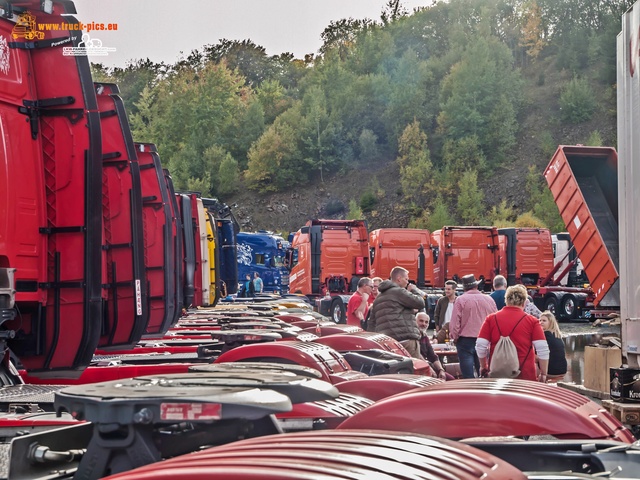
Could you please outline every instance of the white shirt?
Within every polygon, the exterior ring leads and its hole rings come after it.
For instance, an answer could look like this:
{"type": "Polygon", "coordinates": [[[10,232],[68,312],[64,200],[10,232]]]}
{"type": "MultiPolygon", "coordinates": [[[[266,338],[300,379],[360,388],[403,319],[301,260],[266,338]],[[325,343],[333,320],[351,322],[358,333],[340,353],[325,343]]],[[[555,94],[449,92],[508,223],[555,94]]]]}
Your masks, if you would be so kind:
{"type": "Polygon", "coordinates": [[[453,310],[454,304],[453,302],[449,302],[447,308],[446,313],[445,311],[444,321],[443,325],[446,324],[450,322],[453,310]]]}

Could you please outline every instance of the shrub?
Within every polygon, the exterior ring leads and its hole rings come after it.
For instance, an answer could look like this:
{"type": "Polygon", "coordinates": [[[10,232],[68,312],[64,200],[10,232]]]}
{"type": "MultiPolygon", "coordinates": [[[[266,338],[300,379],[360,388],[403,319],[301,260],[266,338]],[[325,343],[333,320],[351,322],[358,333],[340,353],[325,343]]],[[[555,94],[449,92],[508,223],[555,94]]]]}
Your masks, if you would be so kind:
{"type": "Polygon", "coordinates": [[[377,143],[377,137],[374,132],[368,129],[363,129],[359,137],[360,157],[359,155],[360,160],[364,162],[368,162],[376,160],[379,156],[379,149],[377,143]]]}
{"type": "Polygon", "coordinates": [[[532,212],[528,211],[518,216],[515,222],[515,227],[520,228],[547,228],[543,221],[534,216],[532,212]]]}
{"type": "Polygon", "coordinates": [[[540,134],[539,141],[539,147],[544,157],[550,159],[555,152],[557,148],[557,144],[554,140],[552,134],[547,129],[540,134]]]}
{"type": "Polygon", "coordinates": [[[578,77],[574,77],[562,90],[560,98],[560,106],[562,110],[562,116],[563,120],[573,123],[580,123],[589,120],[595,111],[596,107],[596,103],[594,94],[587,81],[578,77]]]}
{"type": "Polygon", "coordinates": [[[217,185],[218,183],[218,193],[223,196],[234,193],[238,190],[239,172],[238,162],[232,158],[230,154],[227,154],[220,165],[217,185]]]}
{"type": "Polygon", "coordinates": [[[364,216],[362,211],[355,199],[351,199],[349,202],[349,210],[347,214],[347,219],[352,220],[358,220],[363,218],[364,216]]]}
{"type": "Polygon", "coordinates": [[[603,142],[602,137],[599,131],[595,130],[596,131],[591,132],[585,144],[589,146],[603,146],[603,142]]]}
{"type": "Polygon", "coordinates": [[[367,190],[361,195],[359,205],[363,212],[369,212],[373,210],[376,205],[378,201],[376,196],[371,190],[367,190]]]}
{"type": "Polygon", "coordinates": [[[346,209],[346,207],[342,201],[336,199],[332,199],[334,200],[329,201],[325,207],[325,211],[327,215],[335,215],[344,212],[346,209]]]}

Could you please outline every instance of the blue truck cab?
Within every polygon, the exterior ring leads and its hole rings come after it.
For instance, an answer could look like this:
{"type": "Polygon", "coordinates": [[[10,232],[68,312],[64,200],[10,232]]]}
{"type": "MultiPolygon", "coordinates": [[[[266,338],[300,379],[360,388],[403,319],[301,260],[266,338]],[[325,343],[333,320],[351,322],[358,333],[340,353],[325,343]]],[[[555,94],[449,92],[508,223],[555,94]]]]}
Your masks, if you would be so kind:
{"type": "Polygon", "coordinates": [[[257,232],[238,232],[237,237],[237,249],[238,279],[244,279],[246,274],[250,274],[252,280],[256,271],[259,275],[263,282],[263,292],[288,293],[289,289],[289,272],[285,265],[286,252],[289,247],[289,242],[279,235],[272,232],[262,230],[257,232]]]}

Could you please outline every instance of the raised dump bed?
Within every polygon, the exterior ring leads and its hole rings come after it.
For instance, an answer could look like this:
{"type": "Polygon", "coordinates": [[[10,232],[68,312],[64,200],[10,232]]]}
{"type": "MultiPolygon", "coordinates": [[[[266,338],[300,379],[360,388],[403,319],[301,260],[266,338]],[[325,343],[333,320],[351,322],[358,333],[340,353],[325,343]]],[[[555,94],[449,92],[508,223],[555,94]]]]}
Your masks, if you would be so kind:
{"type": "Polygon", "coordinates": [[[559,146],[544,173],[545,177],[592,287],[594,294],[594,303],[596,307],[612,308],[620,306],[619,267],[618,198],[617,153],[612,147],[559,146]]]}

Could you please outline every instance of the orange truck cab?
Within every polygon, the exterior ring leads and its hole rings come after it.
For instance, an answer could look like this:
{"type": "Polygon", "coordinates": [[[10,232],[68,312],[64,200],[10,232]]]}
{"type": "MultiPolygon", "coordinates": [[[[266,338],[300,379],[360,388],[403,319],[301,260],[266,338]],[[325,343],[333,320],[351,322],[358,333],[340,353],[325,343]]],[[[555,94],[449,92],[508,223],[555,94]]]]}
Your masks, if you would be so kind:
{"type": "Polygon", "coordinates": [[[336,323],[344,323],[346,319],[346,304],[351,293],[355,292],[359,278],[369,275],[369,247],[367,226],[365,220],[324,220],[313,219],[294,234],[286,259],[290,270],[289,287],[290,293],[300,293],[312,298],[327,297],[318,306],[320,313],[330,314],[336,323]]]}
{"type": "Polygon", "coordinates": [[[459,284],[463,275],[472,274],[477,278],[485,283],[479,285],[479,289],[491,290],[493,278],[499,273],[499,242],[498,229],[494,227],[486,227],[447,226],[431,233],[434,283],[436,287],[444,287],[446,280],[456,280],[459,284]]]}
{"type": "Polygon", "coordinates": [[[371,268],[371,276],[389,279],[391,270],[396,266],[401,266],[409,271],[409,278],[421,288],[433,286],[433,262],[430,261],[431,256],[430,234],[429,230],[401,228],[384,228],[372,231],[369,235],[369,245],[371,268]]]}
{"type": "Polygon", "coordinates": [[[500,272],[507,280],[507,285],[522,284],[530,286],[539,285],[549,274],[554,267],[554,256],[552,238],[548,229],[532,228],[502,228],[498,230],[499,236],[499,252],[500,272]]]}

